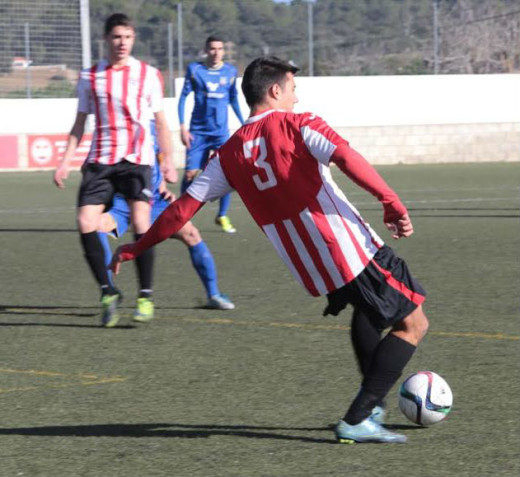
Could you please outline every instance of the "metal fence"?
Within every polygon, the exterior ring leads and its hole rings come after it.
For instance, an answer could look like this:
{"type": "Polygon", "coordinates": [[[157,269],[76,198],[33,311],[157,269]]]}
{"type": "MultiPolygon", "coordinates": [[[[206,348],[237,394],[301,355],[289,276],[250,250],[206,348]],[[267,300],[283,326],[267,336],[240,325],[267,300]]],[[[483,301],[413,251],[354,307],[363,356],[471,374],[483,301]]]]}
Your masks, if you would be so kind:
{"type": "MultiPolygon", "coordinates": [[[[211,34],[218,33],[226,38],[227,61],[236,65],[241,72],[251,59],[262,54],[274,54],[291,60],[299,66],[303,75],[320,76],[402,74],[499,73],[520,71],[520,7],[516,0],[498,0],[491,2],[476,0],[404,0],[393,3],[392,18],[374,18],[369,29],[357,30],[348,25],[348,5],[352,0],[317,0],[295,1],[289,5],[277,5],[269,0],[240,0],[233,4],[235,15],[218,14],[223,4],[217,0],[165,2],[150,0],[146,2],[127,2],[128,13],[136,19],[137,39],[134,51],[135,55],[161,69],[165,78],[167,95],[174,96],[174,77],[184,76],[184,65],[201,57],[204,39],[211,34]],[[280,15],[285,15],[283,25],[275,24],[263,11],[266,6],[279,9],[280,15]],[[213,6],[213,16],[210,20],[201,14],[200,4],[213,6]],[[150,18],[143,9],[162,8],[161,13],[150,18]],[[332,21],[343,15],[344,21],[332,21]],[[254,18],[253,22],[239,19],[254,18]]],[[[100,3],[91,3],[90,18],[79,14],[89,0],[0,0],[0,97],[70,97],[75,95],[75,83],[79,68],[104,56],[100,3]],[[90,32],[90,36],[82,41],[84,32],[90,32]]],[[[366,16],[372,15],[367,6],[366,16]]]]}
{"type": "Polygon", "coordinates": [[[0,96],[8,98],[27,97],[65,97],[74,95],[74,83],[82,63],[82,54],[80,30],[80,17],[79,0],[0,0],[0,96]]]}

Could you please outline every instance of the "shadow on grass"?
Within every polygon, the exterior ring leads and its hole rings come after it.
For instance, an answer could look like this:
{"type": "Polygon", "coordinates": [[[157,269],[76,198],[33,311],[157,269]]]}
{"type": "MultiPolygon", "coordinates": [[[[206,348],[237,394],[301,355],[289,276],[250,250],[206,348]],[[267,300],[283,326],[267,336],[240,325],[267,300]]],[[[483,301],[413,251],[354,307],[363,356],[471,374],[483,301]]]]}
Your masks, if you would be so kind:
{"type": "MultiPolygon", "coordinates": [[[[334,424],[322,427],[272,427],[241,425],[216,425],[168,423],[154,423],[152,424],[117,424],[95,425],[65,426],[52,426],[21,428],[0,428],[0,435],[42,436],[57,437],[93,437],[148,438],[160,437],[165,438],[205,439],[216,436],[231,436],[245,438],[278,440],[328,444],[337,444],[336,439],[332,436],[334,424]],[[332,433],[330,438],[324,438],[302,435],[302,433],[324,432],[332,433]]],[[[388,428],[414,430],[423,429],[419,426],[405,425],[389,425],[388,428]]]]}
{"type": "Polygon", "coordinates": [[[332,438],[320,438],[302,435],[296,435],[292,433],[300,434],[304,432],[332,431],[331,427],[308,428],[304,427],[287,428],[283,427],[269,427],[238,425],[234,426],[214,425],[193,425],[173,423],[154,423],[152,424],[117,424],[95,425],[65,426],[52,426],[21,428],[0,428],[0,435],[42,436],[57,437],[95,437],[148,438],[161,437],[166,438],[205,439],[215,436],[231,436],[247,438],[298,441],[316,443],[335,444],[336,440],[332,438]]]}
{"type": "MultiPolygon", "coordinates": [[[[9,305],[0,305],[0,315],[25,316],[54,316],[80,318],[99,318],[99,311],[93,312],[75,312],[71,310],[78,310],[78,306],[31,306],[9,305]]],[[[0,322],[0,326],[11,327],[25,327],[29,326],[40,327],[60,327],[83,328],[100,328],[100,324],[84,323],[51,323],[38,321],[36,322],[0,322]]],[[[112,329],[134,329],[138,327],[131,325],[118,325],[112,329]]]]}

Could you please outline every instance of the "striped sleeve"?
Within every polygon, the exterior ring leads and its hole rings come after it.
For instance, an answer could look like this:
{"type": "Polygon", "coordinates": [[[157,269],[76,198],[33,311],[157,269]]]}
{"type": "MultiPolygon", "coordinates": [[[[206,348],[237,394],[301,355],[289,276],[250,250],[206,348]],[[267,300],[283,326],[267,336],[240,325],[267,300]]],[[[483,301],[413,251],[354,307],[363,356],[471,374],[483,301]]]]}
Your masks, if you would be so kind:
{"type": "Polygon", "coordinates": [[[348,142],[336,133],[322,118],[310,113],[306,113],[301,116],[300,130],[305,144],[312,155],[322,164],[328,165],[336,147],[342,144],[348,145],[348,142]]]}
{"type": "Polygon", "coordinates": [[[85,70],[80,73],[78,80],[77,86],[78,106],[77,111],[83,113],[90,114],[94,113],[94,108],[92,103],[91,95],[91,91],[90,70],[85,70]]]}

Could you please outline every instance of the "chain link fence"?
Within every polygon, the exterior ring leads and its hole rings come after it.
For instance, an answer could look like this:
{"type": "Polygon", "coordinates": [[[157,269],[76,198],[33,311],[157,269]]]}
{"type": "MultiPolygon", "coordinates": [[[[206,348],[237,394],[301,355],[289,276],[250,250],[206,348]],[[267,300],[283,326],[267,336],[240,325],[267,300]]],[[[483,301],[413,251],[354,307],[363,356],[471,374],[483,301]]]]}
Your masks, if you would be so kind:
{"type": "Polygon", "coordinates": [[[76,95],[74,85],[82,59],[80,28],[79,0],[0,0],[0,97],[9,98],[30,97],[68,97],[76,95]]]}
{"type": "MultiPolygon", "coordinates": [[[[520,6],[517,1],[501,0],[486,2],[478,0],[408,0],[379,2],[376,8],[369,9],[371,1],[365,4],[364,21],[352,21],[351,0],[294,1],[289,4],[278,4],[269,0],[185,0],[173,3],[149,0],[145,2],[90,2],[90,49],[93,63],[105,55],[102,33],[103,19],[113,11],[123,10],[136,20],[137,39],[134,50],[135,56],[159,68],[164,73],[167,95],[175,96],[173,79],[184,76],[184,65],[201,58],[205,38],[211,34],[221,35],[226,41],[226,61],[236,65],[240,73],[253,57],[272,54],[291,60],[301,68],[301,74],[321,76],[407,74],[454,74],[506,73],[520,71],[520,6]]],[[[31,97],[74,97],[76,76],[82,64],[80,0],[0,0],[0,98],[31,97]]]]}

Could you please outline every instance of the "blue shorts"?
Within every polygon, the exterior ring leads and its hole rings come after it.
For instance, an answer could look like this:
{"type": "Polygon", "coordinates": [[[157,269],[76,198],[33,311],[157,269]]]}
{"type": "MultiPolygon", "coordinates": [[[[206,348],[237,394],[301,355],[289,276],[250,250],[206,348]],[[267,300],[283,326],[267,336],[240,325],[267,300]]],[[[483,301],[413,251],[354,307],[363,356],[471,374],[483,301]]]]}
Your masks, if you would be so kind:
{"type": "Polygon", "coordinates": [[[215,150],[222,146],[226,142],[229,137],[229,135],[212,136],[192,133],[193,139],[191,143],[191,147],[187,150],[185,170],[196,170],[204,168],[208,160],[210,152],[215,150]]]}
{"type": "MultiPolygon", "coordinates": [[[[116,222],[116,226],[114,230],[109,233],[114,237],[118,238],[124,235],[128,229],[131,223],[130,214],[130,208],[127,202],[123,196],[116,194],[114,197],[112,206],[108,212],[116,222]]],[[[151,209],[151,222],[153,223],[159,216],[170,204],[170,202],[162,198],[158,198],[154,196],[151,209]]]]}

